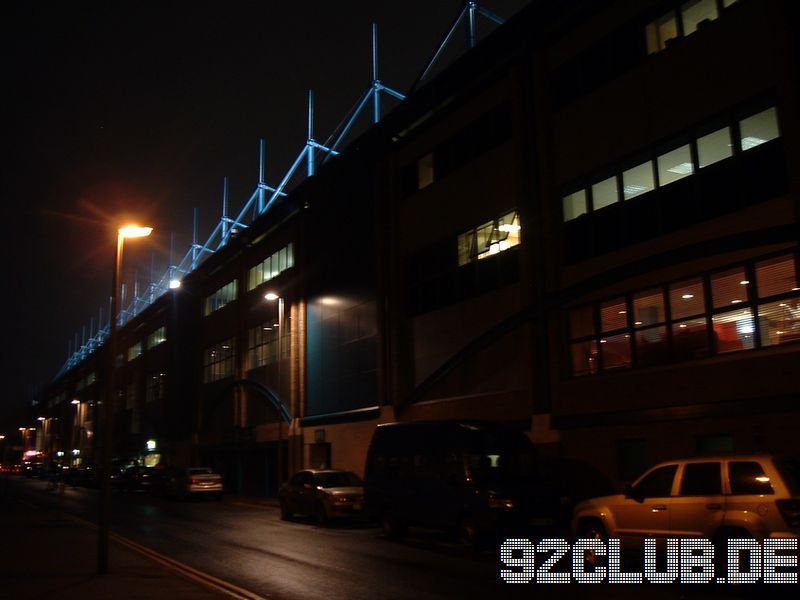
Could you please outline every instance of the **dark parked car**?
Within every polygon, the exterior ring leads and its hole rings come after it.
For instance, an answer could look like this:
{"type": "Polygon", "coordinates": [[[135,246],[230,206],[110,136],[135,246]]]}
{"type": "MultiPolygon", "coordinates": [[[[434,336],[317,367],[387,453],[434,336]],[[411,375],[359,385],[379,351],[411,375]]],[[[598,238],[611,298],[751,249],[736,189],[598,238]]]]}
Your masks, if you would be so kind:
{"type": "Polygon", "coordinates": [[[113,481],[117,488],[124,492],[135,491],[145,491],[149,490],[152,482],[152,469],[144,466],[130,466],[121,472],[117,478],[113,481]]]}
{"type": "Polygon", "coordinates": [[[281,518],[286,520],[299,513],[315,517],[321,525],[327,524],[331,519],[364,516],[363,493],[363,481],[351,471],[335,470],[304,470],[295,473],[287,483],[283,485],[279,491],[281,518]]]}
{"type": "Polygon", "coordinates": [[[558,494],[537,469],[533,445],[523,433],[496,423],[443,421],[438,422],[395,423],[380,425],[376,428],[368,452],[365,479],[365,497],[367,508],[380,519],[385,537],[391,538],[406,535],[408,526],[414,525],[456,532],[461,543],[469,549],[477,549],[490,538],[510,535],[531,538],[553,533],[563,512],[558,494]]]}
{"type": "Polygon", "coordinates": [[[164,494],[171,497],[184,499],[192,496],[209,497],[221,499],[224,492],[222,476],[207,467],[173,468],[165,469],[161,477],[164,494]]]}

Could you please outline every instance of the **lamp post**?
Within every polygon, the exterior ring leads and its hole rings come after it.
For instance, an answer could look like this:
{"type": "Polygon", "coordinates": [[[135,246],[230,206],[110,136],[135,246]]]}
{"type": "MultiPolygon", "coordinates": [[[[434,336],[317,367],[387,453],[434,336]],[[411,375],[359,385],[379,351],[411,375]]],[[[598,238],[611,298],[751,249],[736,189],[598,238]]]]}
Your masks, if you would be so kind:
{"type": "MultiPolygon", "coordinates": [[[[283,403],[282,396],[282,369],[281,365],[282,361],[282,342],[284,322],[284,299],[274,292],[269,292],[265,295],[265,299],[272,302],[277,300],[278,304],[278,323],[277,366],[277,386],[279,401],[283,403]]],[[[277,459],[278,463],[277,476],[277,483],[279,487],[283,480],[283,469],[282,465],[283,455],[282,443],[283,439],[282,430],[282,412],[278,407],[278,440],[277,459]]]]}
{"type": "Polygon", "coordinates": [[[118,230],[112,285],[112,299],[109,323],[108,354],[107,361],[109,370],[105,399],[101,407],[100,464],[100,496],[98,506],[98,535],[97,568],[98,574],[106,574],[108,570],[108,555],[111,500],[111,488],[110,475],[112,460],[112,451],[113,401],[115,393],[116,349],[116,320],[118,308],[119,282],[124,242],[125,238],[136,238],[149,236],[153,228],[128,225],[118,230]]]}

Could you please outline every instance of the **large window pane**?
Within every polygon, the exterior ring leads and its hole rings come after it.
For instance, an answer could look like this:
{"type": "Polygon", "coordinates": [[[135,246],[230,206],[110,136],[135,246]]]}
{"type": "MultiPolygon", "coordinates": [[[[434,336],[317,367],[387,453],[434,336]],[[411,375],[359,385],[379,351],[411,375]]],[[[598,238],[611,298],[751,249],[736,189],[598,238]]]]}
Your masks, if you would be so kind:
{"type": "Polygon", "coordinates": [[[715,20],[718,16],[716,4],[716,0],[692,0],[681,5],[681,14],[683,22],[684,31],[684,35],[688,35],[697,30],[698,24],[706,20],[710,21],[715,20]]]}
{"type": "Polygon", "coordinates": [[[724,353],[754,348],[754,322],[751,309],[743,309],[712,316],[713,328],[716,340],[718,353],[724,353]]]}
{"type": "Polygon", "coordinates": [[[691,360],[709,355],[708,333],[706,319],[701,319],[692,319],[673,324],[672,329],[672,353],[675,360],[691,360]]]}
{"type": "Polygon", "coordinates": [[[627,325],[627,307],[624,298],[618,298],[601,304],[600,310],[601,324],[601,331],[607,332],[625,328],[627,325]]]}
{"type": "Polygon", "coordinates": [[[697,139],[699,167],[702,168],[732,156],[733,152],[730,129],[726,127],[701,137],[697,139]]]}
{"type": "Polygon", "coordinates": [[[669,361],[669,355],[666,326],[661,326],[637,331],[635,335],[637,354],[637,364],[640,366],[647,366],[663,364],[669,361]]]}
{"type": "Polygon", "coordinates": [[[758,319],[762,346],[770,346],[800,340],[800,298],[792,298],[781,301],[759,305],[758,310],[758,319]]]}
{"type": "Polygon", "coordinates": [[[616,175],[592,185],[592,195],[593,209],[597,210],[614,203],[618,201],[618,188],[616,175]]]}
{"type": "Polygon", "coordinates": [[[669,295],[670,299],[671,315],[673,320],[701,314],[704,312],[704,294],[701,278],[690,280],[674,284],[670,288],[669,295]]]}
{"type": "Polygon", "coordinates": [[[573,343],[571,347],[573,374],[575,376],[594,374],[598,372],[597,349],[596,341],[592,340],[583,342],[573,343]]]}
{"type": "Polygon", "coordinates": [[[622,335],[610,336],[600,340],[603,362],[603,370],[609,370],[623,368],[629,368],[631,364],[630,336],[627,333],[622,335]]]}
{"type": "Polygon", "coordinates": [[[659,184],[663,186],[692,174],[694,169],[691,157],[690,146],[686,145],[661,155],[657,160],[658,168],[659,184]]]}
{"type": "Polygon", "coordinates": [[[668,39],[669,40],[677,37],[677,21],[675,11],[670,11],[661,17],[650,23],[646,27],[647,46],[649,54],[657,52],[666,48],[668,39]]]}
{"type": "Polygon", "coordinates": [[[712,295],[714,308],[726,308],[734,304],[742,303],[748,301],[748,291],[750,283],[746,276],[743,268],[739,268],[712,275],[711,280],[712,295]]]}
{"type": "Polygon", "coordinates": [[[627,170],[623,172],[623,195],[626,200],[647,192],[653,190],[655,186],[652,163],[649,161],[627,170]]]}
{"type": "Polygon", "coordinates": [[[590,304],[570,311],[570,334],[572,339],[591,336],[595,333],[594,329],[594,313],[593,308],[590,304]]]}
{"type": "Polygon", "coordinates": [[[571,194],[564,196],[562,200],[563,204],[563,220],[568,221],[576,218],[586,213],[587,209],[586,190],[579,190],[571,194]]]}
{"type": "Polygon", "coordinates": [[[793,255],[787,255],[763,261],[756,264],[756,277],[758,296],[762,298],[793,291],[799,291],[798,287],[794,259],[793,255]]]}
{"type": "Polygon", "coordinates": [[[776,138],[780,135],[778,130],[777,113],[774,106],[764,111],[740,121],[740,129],[742,150],[746,151],[754,147],[776,138]]]}
{"type": "Polygon", "coordinates": [[[638,327],[644,327],[665,321],[664,293],[661,289],[645,291],[635,295],[633,300],[634,310],[634,325],[638,327]]]}

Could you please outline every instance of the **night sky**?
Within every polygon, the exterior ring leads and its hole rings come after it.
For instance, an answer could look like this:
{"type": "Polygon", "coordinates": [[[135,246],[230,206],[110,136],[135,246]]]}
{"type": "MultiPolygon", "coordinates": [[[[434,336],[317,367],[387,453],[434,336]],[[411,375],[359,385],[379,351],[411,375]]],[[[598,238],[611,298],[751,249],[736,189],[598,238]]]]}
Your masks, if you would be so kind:
{"type": "MultiPolygon", "coordinates": [[[[21,425],[18,408],[27,400],[29,387],[50,382],[67,358],[67,344],[95,319],[110,297],[116,229],[127,216],[156,228],[152,238],[128,243],[122,277],[131,288],[135,276],[145,288],[154,262],[157,280],[167,267],[171,232],[175,235],[175,263],[185,254],[191,242],[192,208],[199,208],[199,241],[203,243],[220,218],[223,177],[229,177],[230,212],[234,216],[253,191],[258,180],[258,139],[266,139],[267,184],[277,185],[306,141],[306,90],[315,90],[315,138],[321,142],[335,129],[371,81],[371,22],[379,25],[379,76],[383,84],[405,93],[426,64],[460,10],[460,0],[408,0],[401,2],[354,0],[263,1],[259,2],[45,2],[15,1],[3,3],[0,12],[3,52],[4,125],[2,202],[7,214],[2,236],[6,270],[2,369],[5,388],[0,399],[0,432],[21,425]]],[[[506,19],[518,11],[528,0],[485,0],[486,7],[506,19]]],[[[447,59],[463,49],[465,35],[459,31],[447,59]]],[[[495,27],[481,17],[479,34],[491,32],[495,27]]],[[[384,95],[384,113],[397,103],[384,95]]]]}

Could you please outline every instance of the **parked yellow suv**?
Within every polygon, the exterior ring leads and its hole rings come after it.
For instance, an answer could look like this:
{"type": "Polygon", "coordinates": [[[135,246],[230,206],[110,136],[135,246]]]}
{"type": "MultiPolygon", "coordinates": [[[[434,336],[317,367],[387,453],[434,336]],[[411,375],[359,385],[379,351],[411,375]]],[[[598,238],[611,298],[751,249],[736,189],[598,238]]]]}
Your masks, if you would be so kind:
{"type": "Polygon", "coordinates": [[[621,494],[590,499],[575,506],[571,526],[572,538],[618,538],[622,548],[641,549],[645,538],[703,538],[718,542],[724,539],[741,538],[800,537],[800,463],[797,459],[761,454],[704,457],[663,462],[649,469],[621,494]]]}

